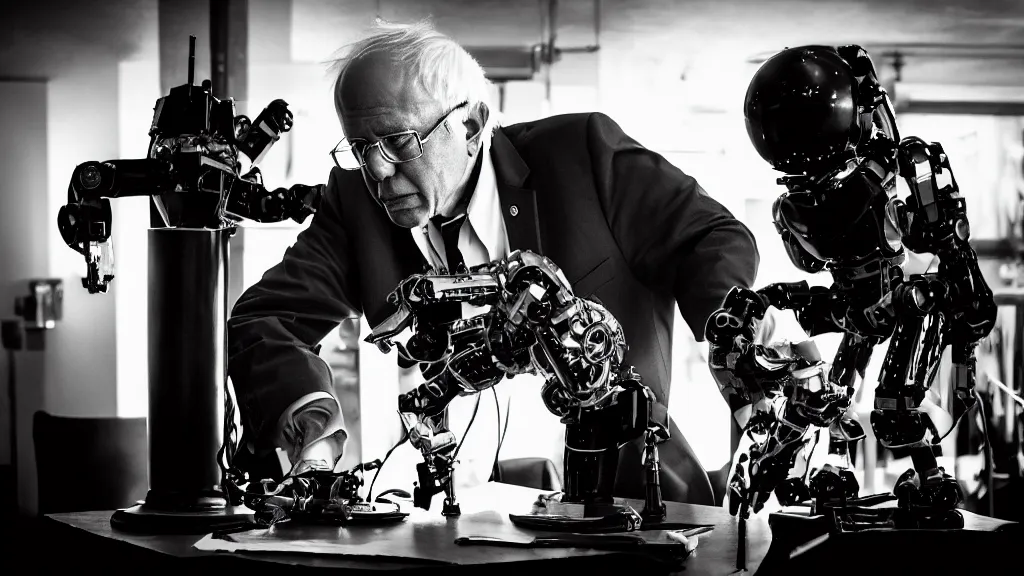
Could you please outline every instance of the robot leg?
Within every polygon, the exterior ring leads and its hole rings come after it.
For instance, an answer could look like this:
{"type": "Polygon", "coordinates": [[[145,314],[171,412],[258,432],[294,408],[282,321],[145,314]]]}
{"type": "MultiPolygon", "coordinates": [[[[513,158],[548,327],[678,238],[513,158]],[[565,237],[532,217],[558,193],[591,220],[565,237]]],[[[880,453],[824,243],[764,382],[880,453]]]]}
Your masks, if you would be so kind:
{"type": "Polygon", "coordinates": [[[860,487],[852,470],[851,454],[856,448],[857,442],[866,436],[859,422],[852,418],[844,418],[832,424],[829,429],[829,447],[826,462],[821,468],[813,473],[809,484],[810,494],[814,501],[813,508],[816,513],[821,511],[826,503],[835,503],[843,507],[848,501],[858,499],[860,487]]]}

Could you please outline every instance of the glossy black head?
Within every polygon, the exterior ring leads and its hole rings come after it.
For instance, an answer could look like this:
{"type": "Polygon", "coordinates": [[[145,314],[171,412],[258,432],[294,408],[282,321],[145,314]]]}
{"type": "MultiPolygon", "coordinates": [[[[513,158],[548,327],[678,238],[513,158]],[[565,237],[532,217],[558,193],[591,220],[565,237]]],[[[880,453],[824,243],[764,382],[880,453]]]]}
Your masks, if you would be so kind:
{"type": "Polygon", "coordinates": [[[744,108],[747,132],[758,153],[777,170],[793,175],[817,173],[834,166],[843,154],[858,143],[864,133],[859,105],[858,83],[850,64],[840,56],[835,48],[823,46],[806,46],[784,50],[768,59],[755,74],[746,93],[744,108]]]}

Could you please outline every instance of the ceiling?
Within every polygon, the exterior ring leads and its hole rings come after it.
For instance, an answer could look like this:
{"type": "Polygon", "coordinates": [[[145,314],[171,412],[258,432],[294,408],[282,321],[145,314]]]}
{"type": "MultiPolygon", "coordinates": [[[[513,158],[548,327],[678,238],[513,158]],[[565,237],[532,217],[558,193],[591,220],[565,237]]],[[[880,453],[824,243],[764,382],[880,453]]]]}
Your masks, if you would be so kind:
{"type": "MultiPolygon", "coordinates": [[[[808,44],[860,44],[869,50],[883,79],[894,73],[892,55],[899,51],[902,62],[900,81],[906,85],[935,85],[988,88],[981,98],[1004,99],[1018,88],[1024,93],[1024,0],[600,0],[599,37],[595,33],[595,0],[556,0],[556,47],[577,48],[600,42],[601,59],[619,69],[641,59],[662,74],[705,86],[727,76],[748,79],[765,57],[783,48],[808,44]]],[[[392,21],[410,21],[430,16],[437,27],[468,46],[528,46],[542,41],[547,0],[349,0],[343,3],[326,0],[292,0],[293,59],[310,62],[325,60],[357,29],[367,27],[375,14],[392,21]]],[[[564,60],[584,57],[566,53],[564,60]]]]}
{"type": "Polygon", "coordinates": [[[859,44],[868,48],[880,69],[892,60],[885,55],[900,50],[904,57],[903,82],[1002,85],[1024,86],[1024,0],[871,0],[849,1],[819,0],[727,0],[655,0],[651,1],[603,0],[603,9],[614,17],[602,17],[603,35],[630,35],[664,51],[693,50],[707,54],[719,50],[728,55],[743,53],[754,62],[782,48],[808,44],[859,44]]]}
{"type": "MultiPolygon", "coordinates": [[[[788,46],[819,43],[830,44],[857,43],[869,48],[879,61],[884,53],[900,49],[904,56],[903,81],[920,82],[1024,86],[1024,0],[601,0],[600,35],[604,45],[629,47],[635,51],[661,54],[684,67],[742,56],[749,60],[788,46]]],[[[540,38],[542,6],[547,0],[414,2],[407,0],[380,0],[380,13],[398,18],[433,14],[442,25],[457,32],[461,39],[481,43],[505,41],[518,30],[524,42],[540,38]]],[[[581,46],[594,43],[594,0],[557,0],[558,46],[581,46]]],[[[317,2],[307,2],[322,10],[332,9],[317,2]]],[[[296,0],[297,7],[308,0],[296,0]]]]}
{"type": "MultiPolygon", "coordinates": [[[[904,54],[903,82],[917,83],[1024,87],[1024,0],[601,0],[600,38],[603,56],[628,53],[630,58],[656,59],[681,76],[698,69],[755,60],[789,45],[858,43],[870,49],[880,68],[887,68],[887,54],[898,49],[904,54]]],[[[4,7],[5,33],[0,36],[0,76],[46,78],[82,59],[96,56],[126,58],[155,42],[150,28],[137,26],[139,21],[152,19],[157,0],[116,0],[94,1],[50,0],[4,7]]],[[[541,39],[543,0],[291,0],[294,33],[308,36],[333,49],[337,47],[337,24],[355,19],[368,20],[375,13],[396,21],[431,16],[438,26],[468,45],[529,45],[541,39]]],[[[557,46],[570,47],[594,43],[594,0],[558,0],[557,46]]],[[[285,0],[249,0],[249,5],[278,4],[285,0]]]]}
{"type": "Polygon", "coordinates": [[[157,39],[153,33],[158,0],[37,0],[33,2],[9,2],[3,9],[4,32],[0,36],[0,77],[11,79],[46,79],[55,77],[76,66],[97,61],[130,59],[142,51],[155,52],[157,39]]]}

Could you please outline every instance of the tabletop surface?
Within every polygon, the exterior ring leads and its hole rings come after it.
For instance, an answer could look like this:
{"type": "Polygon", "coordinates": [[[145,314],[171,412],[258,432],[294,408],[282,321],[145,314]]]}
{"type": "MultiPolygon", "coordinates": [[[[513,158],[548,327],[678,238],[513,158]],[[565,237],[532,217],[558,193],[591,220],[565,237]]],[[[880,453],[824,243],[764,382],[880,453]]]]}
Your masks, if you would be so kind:
{"type": "MultiPolygon", "coordinates": [[[[514,538],[550,535],[544,532],[522,529],[511,524],[508,514],[527,514],[541,490],[491,482],[458,494],[462,515],[456,518],[445,518],[439,513],[441,497],[436,497],[431,510],[409,509],[410,515],[403,523],[381,526],[332,526],[282,523],[270,528],[230,534],[231,541],[245,545],[255,543],[267,550],[258,554],[259,559],[275,561],[275,550],[295,552],[313,547],[330,549],[330,554],[303,555],[297,562],[314,566],[350,566],[354,557],[377,568],[417,565],[476,565],[492,563],[506,563],[609,554],[609,552],[574,548],[512,548],[485,546],[458,546],[453,542],[459,536],[494,536],[514,538]]],[[[722,508],[669,502],[667,521],[696,526],[713,526],[714,530],[699,536],[698,545],[681,567],[687,574],[730,574],[736,572],[738,521],[722,508]]],[[[179,557],[198,557],[222,553],[199,550],[194,546],[204,535],[153,535],[125,532],[110,527],[111,510],[48,515],[50,519],[95,535],[117,540],[150,550],[179,557]]],[[[768,551],[771,539],[767,518],[754,517],[747,521],[746,571],[753,574],[768,551]]],[[[640,534],[650,541],[665,541],[664,532],[640,530],[640,534]]],[[[638,512],[643,508],[643,501],[626,500],[638,512]]],[[[249,558],[250,553],[238,553],[249,558]]]]}

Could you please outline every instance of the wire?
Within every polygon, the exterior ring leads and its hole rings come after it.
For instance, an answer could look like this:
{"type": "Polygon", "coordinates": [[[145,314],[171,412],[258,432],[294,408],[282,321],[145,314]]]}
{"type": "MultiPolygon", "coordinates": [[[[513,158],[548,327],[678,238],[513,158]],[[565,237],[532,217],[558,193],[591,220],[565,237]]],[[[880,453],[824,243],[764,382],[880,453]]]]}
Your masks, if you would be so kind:
{"type": "Polygon", "coordinates": [[[218,451],[217,458],[218,464],[221,470],[221,477],[222,489],[231,505],[242,505],[242,489],[240,485],[245,483],[245,474],[235,468],[233,461],[238,447],[238,428],[235,423],[235,403],[231,393],[231,381],[224,381],[224,407],[223,434],[222,443],[218,451]]]}
{"type": "MultiPolygon", "coordinates": [[[[367,501],[372,503],[372,492],[376,479],[391,455],[395,450],[409,439],[411,429],[408,429],[402,439],[391,448],[386,454],[381,464],[377,469],[371,482],[367,495],[367,501]]],[[[478,393],[476,403],[466,431],[458,445],[452,457],[453,462],[455,460],[462,446],[469,434],[471,428],[478,412],[480,401],[480,396],[478,393]]]]}
{"type": "Polygon", "coordinates": [[[506,418],[505,422],[499,442],[498,452],[500,452],[501,447],[507,434],[507,430],[510,419],[510,415],[511,397],[510,395],[506,403],[506,418]]]}
{"type": "Polygon", "coordinates": [[[500,409],[500,403],[496,391],[496,387],[491,387],[495,403],[497,422],[497,426],[496,428],[498,439],[495,455],[491,469],[491,480],[494,480],[497,469],[497,464],[501,446],[502,436],[501,416],[500,409]]]}
{"type": "Polygon", "coordinates": [[[500,404],[497,396],[496,389],[492,387],[495,403],[497,415],[498,433],[498,443],[492,468],[492,478],[495,476],[501,448],[505,437],[507,433],[509,419],[511,400],[511,396],[509,396],[506,407],[506,418],[504,428],[501,424],[500,404]]]}
{"type": "Polygon", "coordinates": [[[994,468],[992,446],[990,440],[988,421],[983,404],[984,404],[983,398],[979,398],[976,404],[978,408],[982,422],[982,426],[984,441],[983,445],[986,474],[986,485],[988,500],[988,517],[994,517],[994,483],[993,478],[994,468]]]}
{"type": "Polygon", "coordinates": [[[398,442],[388,450],[381,464],[377,468],[368,490],[367,497],[367,502],[373,502],[372,497],[372,492],[374,484],[380,472],[381,471],[391,455],[397,448],[406,442],[409,438],[411,429],[407,429],[406,432],[398,442]]]}
{"type": "Polygon", "coordinates": [[[454,463],[465,441],[468,437],[472,426],[477,415],[480,403],[480,394],[477,393],[475,406],[466,430],[456,449],[451,458],[454,463]]]}

